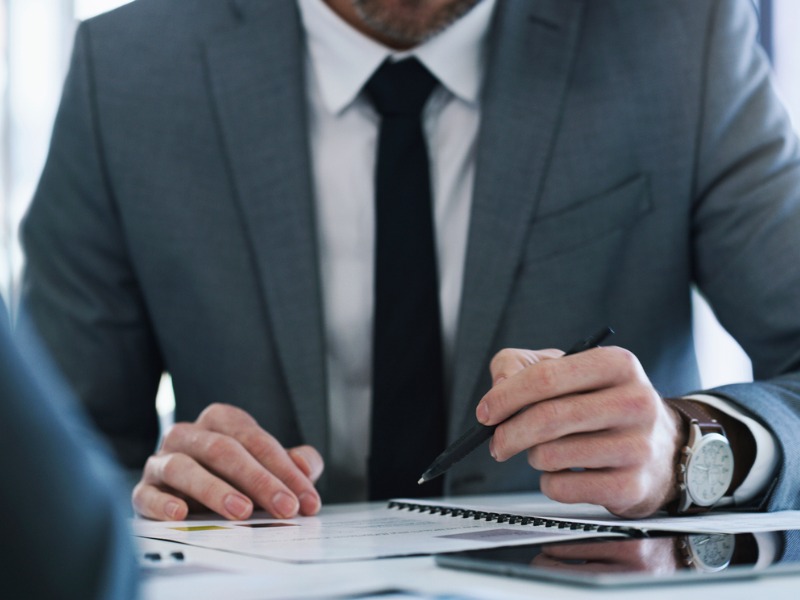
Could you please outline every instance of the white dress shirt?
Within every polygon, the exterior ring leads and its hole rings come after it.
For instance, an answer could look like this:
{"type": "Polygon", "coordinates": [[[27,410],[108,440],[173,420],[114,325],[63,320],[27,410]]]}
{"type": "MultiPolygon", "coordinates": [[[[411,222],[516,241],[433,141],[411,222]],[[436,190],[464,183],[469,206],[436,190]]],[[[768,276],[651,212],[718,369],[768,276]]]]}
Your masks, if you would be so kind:
{"type": "MultiPolygon", "coordinates": [[[[446,377],[450,377],[463,276],[474,176],[477,135],[480,119],[480,92],[485,66],[487,35],[496,0],[482,0],[468,13],[430,40],[407,52],[397,52],[358,32],[331,10],[323,0],[298,0],[307,43],[306,70],[312,162],[321,270],[329,398],[330,448],[325,467],[345,483],[327,500],[354,501],[366,499],[367,456],[370,437],[374,243],[374,176],[379,117],[362,93],[362,88],[384,60],[416,56],[440,82],[423,111],[423,127],[428,141],[435,224],[446,377]]],[[[762,464],[771,451],[773,465],[777,457],[771,435],[762,427],[751,420],[762,464]]],[[[771,475],[771,468],[757,481],[749,481],[757,475],[755,468],[748,479],[748,489],[762,490],[771,475]]]]}
{"type": "Polygon", "coordinates": [[[343,21],[321,0],[298,0],[308,43],[306,82],[308,87],[309,119],[325,322],[331,447],[325,466],[348,480],[347,491],[337,490],[337,499],[358,500],[366,498],[366,460],[370,435],[374,243],[374,174],[379,117],[360,90],[386,58],[417,57],[441,83],[429,99],[423,114],[423,126],[431,150],[430,155],[445,363],[451,366],[463,276],[479,120],[479,98],[484,68],[486,40],[495,0],[485,0],[440,34],[410,52],[398,53],[361,34],[343,21]]]}

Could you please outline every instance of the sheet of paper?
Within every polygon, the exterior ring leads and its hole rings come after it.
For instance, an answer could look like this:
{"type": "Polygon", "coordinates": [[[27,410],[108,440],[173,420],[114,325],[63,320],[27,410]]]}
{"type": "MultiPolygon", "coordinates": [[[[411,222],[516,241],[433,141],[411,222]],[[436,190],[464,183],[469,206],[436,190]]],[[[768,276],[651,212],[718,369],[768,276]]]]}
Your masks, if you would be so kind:
{"type": "Polygon", "coordinates": [[[353,511],[322,511],[319,516],[280,520],[266,518],[237,522],[219,520],[175,522],[157,522],[138,519],[133,522],[134,533],[141,537],[166,540],[282,561],[301,562],[348,561],[383,557],[441,553],[504,545],[517,545],[593,536],[597,533],[564,529],[527,526],[435,515],[413,511],[390,509],[383,505],[373,505],[353,511]]]}
{"type": "Polygon", "coordinates": [[[649,531],[694,532],[713,533],[740,533],[749,532],[753,533],[773,531],[788,529],[800,529],[800,511],[780,511],[771,513],[717,512],[707,513],[693,516],[681,517],[664,516],[659,518],[651,518],[641,522],[641,527],[649,531]]]}
{"type": "MultiPolygon", "coordinates": [[[[436,514],[423,511],[389,508],[382,504],[326,506],[318,516],[284,520],[257,518],[241,522],[219,520],[174,522],[157,522],[138,519],[133,524],[135,535],[146,538],[159,539],[286,562],[325,562],[361,560],[386,557],[431,554],[506,545],[516,545],[592,537],[598,535],[624,535],[620,533],[585,531],[579,525],[576,529],[539,526],[436,514]]],[[[557,519],[588,526],[623,527],[628,530],[726,533],[771,531],[783,529],[800,529],[800,511],[765,513],[716,512],[688,517],[660,517],[641,520],[626,520],[615,517],[600,507],[589,505],[565,505],[547,501],[515,502],[480,498],[480,503],[423,501],[424,506],[557,519]]],[[[419,500],[400,500],[419,504],[419,500]]]]}

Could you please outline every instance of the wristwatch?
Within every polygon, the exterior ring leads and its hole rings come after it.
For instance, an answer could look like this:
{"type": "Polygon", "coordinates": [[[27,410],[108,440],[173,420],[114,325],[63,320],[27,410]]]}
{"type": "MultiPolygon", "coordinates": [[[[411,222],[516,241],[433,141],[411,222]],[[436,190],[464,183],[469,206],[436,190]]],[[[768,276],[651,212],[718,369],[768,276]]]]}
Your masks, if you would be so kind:
{"type": "Polygon", "coordinates": [[[735,548],[735,534],[689,534],[680,539],[678,547],[682,560],[685,566],[699,571],[711,573],[720,571],[728,567],[734,554],[735,548]]]}
{"type": "Polygon", "coordinates": [[[677,469],[679,498],[671,511],[680,514],[701,512],[707,510],[725,497],[729,490],[734,475],[734,459],[731,447],[723,426],[717,421],[700,405],[689,400],[675,399],[668,399],[667,403],[678,412],[689,431],[687,444],[682,448],[677,469]]]}

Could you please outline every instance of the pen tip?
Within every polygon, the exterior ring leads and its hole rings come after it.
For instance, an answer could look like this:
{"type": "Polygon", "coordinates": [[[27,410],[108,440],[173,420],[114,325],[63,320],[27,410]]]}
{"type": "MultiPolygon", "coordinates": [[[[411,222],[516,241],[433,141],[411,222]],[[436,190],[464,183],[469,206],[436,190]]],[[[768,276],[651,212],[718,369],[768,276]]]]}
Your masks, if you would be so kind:
{"type": "Polygon", "coordinates": [[[424,477],[421,477],[418,481],[418,485],[420,485],[424,483],[425,481],[424,477]]]}

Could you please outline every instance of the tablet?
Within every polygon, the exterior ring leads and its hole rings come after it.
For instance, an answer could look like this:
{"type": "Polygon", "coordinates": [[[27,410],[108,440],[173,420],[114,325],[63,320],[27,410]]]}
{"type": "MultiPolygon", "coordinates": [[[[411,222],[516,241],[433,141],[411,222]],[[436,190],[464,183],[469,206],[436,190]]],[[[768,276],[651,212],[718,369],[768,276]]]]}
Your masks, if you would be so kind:
{"type": "Polygon", "coordinates": [[[641,538],[594,538],[587,540],[483,549],[438,555],[435,560],[439,566],[515,577],[555,581],[584,586],[619,586],[690,582],[756,577],[800,572],[800,530],[730,534],[674,534],[641,538]]]}

